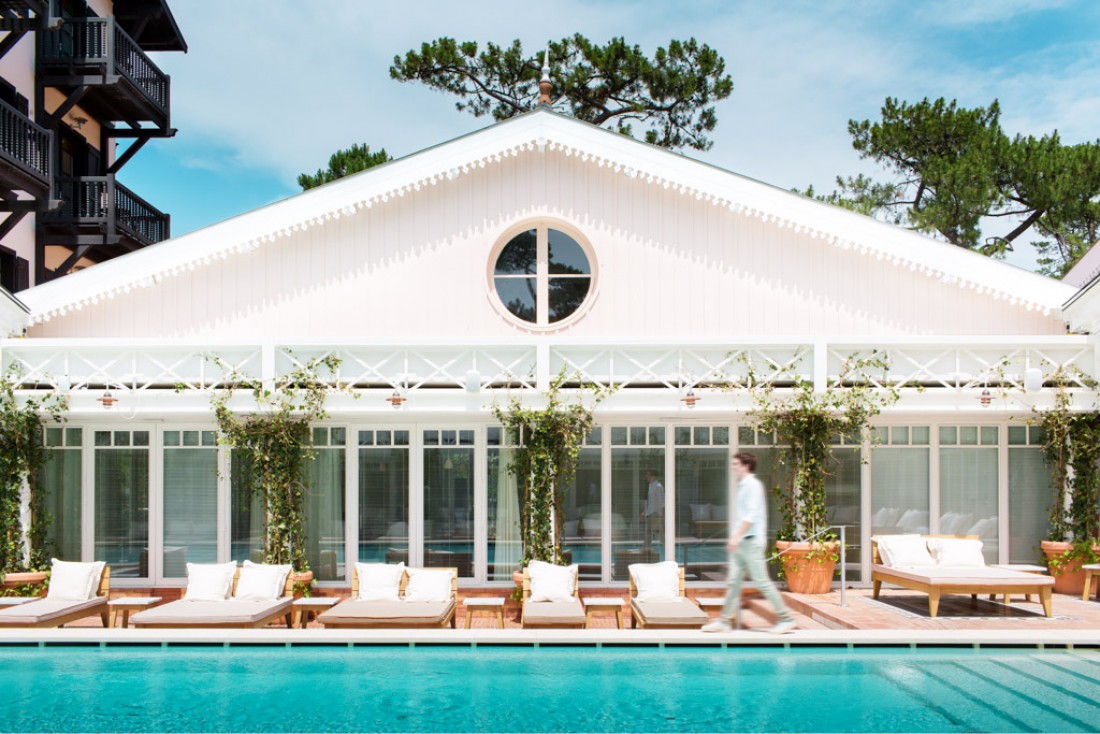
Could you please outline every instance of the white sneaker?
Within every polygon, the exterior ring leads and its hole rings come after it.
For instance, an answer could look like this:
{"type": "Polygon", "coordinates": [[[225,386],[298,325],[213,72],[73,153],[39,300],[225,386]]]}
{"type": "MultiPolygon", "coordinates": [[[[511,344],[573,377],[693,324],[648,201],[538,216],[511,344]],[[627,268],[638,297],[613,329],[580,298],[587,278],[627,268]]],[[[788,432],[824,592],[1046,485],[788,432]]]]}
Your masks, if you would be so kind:
{"type": "Polygon", "coordinates": [[[796,629],[796,623],[792,620],[788,620],[786,621],[780,621],[768,630],[769,633],[776,634],[788,634],[796,629]]]}
{"type": "Polygon", "coordinates": [[[720,618],[709,622],[701,628],[701,632],[714,633],[719,633],[732,631],[731,623],[726,620],[720,618]]]}

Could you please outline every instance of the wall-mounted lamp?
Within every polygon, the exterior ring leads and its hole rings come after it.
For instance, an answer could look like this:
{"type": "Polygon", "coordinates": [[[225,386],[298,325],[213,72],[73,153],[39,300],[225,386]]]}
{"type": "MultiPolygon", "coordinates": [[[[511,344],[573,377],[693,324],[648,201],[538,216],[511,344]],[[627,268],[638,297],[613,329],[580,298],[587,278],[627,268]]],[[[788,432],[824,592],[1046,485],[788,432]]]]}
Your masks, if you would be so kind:
{"type": "Polygon", "coordinates": [[[391,395],[385,399],[389,402],[394,409],[400,409],[406,401],[406,399],[396,388],[391,395]]]}
{"type": "Polygon", "coordinates": [[[104,393],[98,398],[96,400],[101,403],[105,410],[110,410],[118,400],[110,391],[109,389],[106,389],[104,393]]]}
{"type": "Polygon", "coordinates": [[[701,398],[697,397],[694,393],[693,389],[689,389],[687,393],[680,399],[688,409],[692,409],[701,398]]]}
{"type": "Polygon", "coordinates": [[[980,394],[978,399],[980,403],[983,408],[988,408],[992,401],[992,396],[990,391],[988,388],[984,388],[980,394]]]}

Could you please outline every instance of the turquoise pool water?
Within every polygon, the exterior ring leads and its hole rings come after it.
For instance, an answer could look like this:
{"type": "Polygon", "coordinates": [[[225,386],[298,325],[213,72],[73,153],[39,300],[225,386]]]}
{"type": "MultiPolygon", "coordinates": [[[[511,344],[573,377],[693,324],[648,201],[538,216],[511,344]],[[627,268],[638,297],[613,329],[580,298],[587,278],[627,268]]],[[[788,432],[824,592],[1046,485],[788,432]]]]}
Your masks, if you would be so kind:
{"type": "Polygon", "coordinates": [[[1075,651],[936,649],[855,649],[649,648],[323,647],[0,648],[0,697],[5,702],[2,731],[156,731],[265,732],[374,731],[475,732],[774,731],[806,732],[1097,731],[1100,726],[1100,651],[1075,651]]]}

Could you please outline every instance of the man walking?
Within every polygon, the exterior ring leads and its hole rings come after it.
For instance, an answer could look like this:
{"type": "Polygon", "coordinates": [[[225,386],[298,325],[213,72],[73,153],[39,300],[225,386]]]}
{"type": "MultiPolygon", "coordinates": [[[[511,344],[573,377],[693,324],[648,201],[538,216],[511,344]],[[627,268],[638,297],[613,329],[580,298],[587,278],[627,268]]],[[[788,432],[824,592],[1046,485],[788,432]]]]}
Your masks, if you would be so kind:
{"type": "Polygon", "coordinates": [[[763,485],[755,475],[756,457],[753,453],[739,452],[732,457],[731,470],[738,483],[734,520],[727,545],[729,556],[728,589],[724,606],[718,618],[702,627],[702,632],[727,632],[732,630],[732,619],[741,605],[741,589],[746,570],[758,589],[776,610],[777,622],[769,631],[776,634],[785,634],[795,629],[795,623],[767,571],[764,556],[766,537],[766,509],[763,485]]]}

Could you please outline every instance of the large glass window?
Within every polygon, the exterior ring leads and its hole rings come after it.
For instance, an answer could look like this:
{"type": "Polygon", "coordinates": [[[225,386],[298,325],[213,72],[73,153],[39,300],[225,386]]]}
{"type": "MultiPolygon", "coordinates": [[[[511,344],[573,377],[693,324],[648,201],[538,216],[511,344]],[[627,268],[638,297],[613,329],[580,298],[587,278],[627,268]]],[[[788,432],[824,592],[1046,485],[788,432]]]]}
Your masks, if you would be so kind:
{"type": "Polygon", "coordinates": [[[376,563],[409,563],[409,492],[410,432],[406,430],[363,430],[358,432],[359,480],[359,532],[358,557],[361,562],[376,563]]]}
{"type": "Polygon", "coordinates": [[[563,523],[561,545],[567,562],[578,564],[581,580],[602,581],[602,511],[601,507],[602,475],[601,467],[602,457],[601,443],[602,429],[596,428],[591,431],[579,453],[577,470],[573,479],[562,488],[562,505],[563,523]]]}
{"type": "Polygon", "coordinates": [[[676,426],[673,430],[675,447],[676,507],[676,559],[684,565],[686,580],[723,581],[726,575],[728,555],[725,548],[728,538],[729,466],[729,432],[726,426],[676,426]]]}
{"type": "Polygon", "coordinates": [[[926,426],[875,427],[871,466],[872,476],[871,499],[871,535],[930,533],[929,503],[930,493],[930,429],[926,426]]]}
{"type": "Polygon", "coordinates": [[[611,427],[611,510],[610,525],[613,580],[627,580],[629,564],[641,562],[656,562],[663,559],[665,544],[664,536],[665,496],[664,485],[665,429],[661,426],[611,427]]]}
{"type": "Polygon", "coordinates": [[[231,500],[231,559],[240,562],[247,560],[258,563],[264,561],[264,513],[262,499],[258,492],[254,491],[251,456],[245,451],[233,451],[230,456],[231,500]]]}
{"type": "Polygon", "coordinates": [[[111,566],[113,578],[149,578],[149,496],[150,432],[146,430],[95,430],[94,435],[95,515],[94,560],[106,561],[111,566]]]}
{"type": "Polygon", "coordinates": [[[46,538],[47,551],[50,555],[66,561],[81,561],[82,519],[82,451],[83,429],[78,427],[63,428],[52,427],[45,430],[45,460],[38,478],[38,490],[43,493],[43,507],[48,516],[46,538]]]}
{"type": "Polygon", "coordinates": [[[457,567],[461,577],[473,577],[474,486],[474,430],[423,430],[424,566],[429,567],[457,567]]]}
{"type": "Polygon", "coordinates": [[[983,542],[983,550],[987,563],[998,563],[998,426],[940,426],[940,505],[939,532],[945,534],[977,535],[983,542]]]}
{"type": "Polygon", "coordinates": [[[1008,426],[1009,537],[1008,562],[1015,564],[1032,564],[1042,557],[1040,542],[1050,537],[1050,526],[1049,517],[1055,498],[1055,489],[1051,469],[1044,459],[1042,449],[1044,438],[1042,427],[1037,426],[1008,426]]]}
{"type": "Polygon", "coordinates": [[[183,578],[187,576],[186,563],[215,563],[217,559],[217,458],[216,433],[211,430],[169,430],[163,432],[163,527],[162,576],[166,578],[183,578]]]}
{"type": "Polygon", "coordinates": [[[565,232],[542,225],[518,234],[508,241],[499,252],[494,263],[492,281],[499,303],[515,318],[532,325],[547,326],[563,320],[578,311],[591,290],[592,270],[588,255],[579,242],[565,232]]]}
{"type": "Polygon", "coordinates": [[[314,427],[311,431],[314,457],[308,464],[308,484],[305,499],[305,523],[306,555],[315,578],[319,581],[345,579],[345,460],[346,429],[338,427],[314,427]]]}

